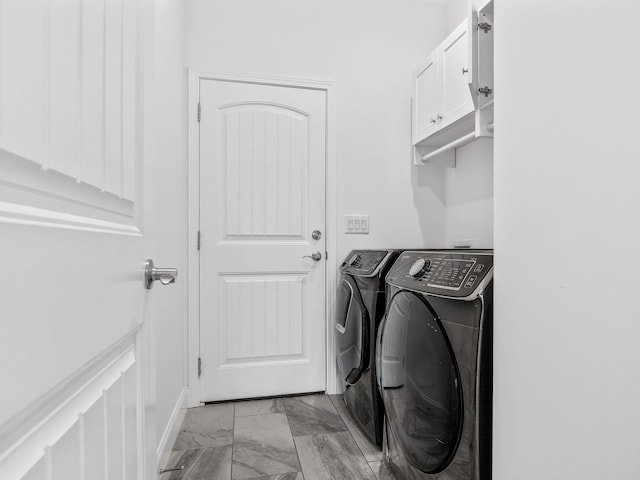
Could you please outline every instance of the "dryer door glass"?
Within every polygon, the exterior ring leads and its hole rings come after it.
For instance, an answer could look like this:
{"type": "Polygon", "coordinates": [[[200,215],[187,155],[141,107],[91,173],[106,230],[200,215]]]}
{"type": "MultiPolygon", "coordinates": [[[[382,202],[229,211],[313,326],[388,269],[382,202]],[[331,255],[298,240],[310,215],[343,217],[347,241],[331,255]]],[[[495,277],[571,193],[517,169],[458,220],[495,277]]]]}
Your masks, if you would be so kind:
{"type": "Polygon", "coordinates": [[[340,376],[345,384],[353,384],[357,382],[364,370],[368,367],[370,335],[369,316],[356,282],[351,276],[344,276],[337,291],[336,308],[336,340],[337,360],[340,376]]]}
{"type": "Polygon", "coordinates": [[[433,310],[423,297],[402,290],[394,296],[390,302],[381,337],[381,349],[378,366],[384,404],[390,427],[406,457],[414,467],[426,473],[436,473],[442,471],[450,462],[457,448],[462,430],[463,404],[458,369],[446,334],[433,310]]]}

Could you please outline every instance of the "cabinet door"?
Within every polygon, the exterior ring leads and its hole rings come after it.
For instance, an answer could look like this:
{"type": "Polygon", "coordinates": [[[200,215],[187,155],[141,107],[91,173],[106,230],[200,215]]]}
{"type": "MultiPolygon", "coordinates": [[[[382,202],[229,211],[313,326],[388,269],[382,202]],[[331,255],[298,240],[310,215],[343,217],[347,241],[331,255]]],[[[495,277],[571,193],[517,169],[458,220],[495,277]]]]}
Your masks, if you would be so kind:
{"type": "Polygon", "coordinates": [[[482,0],[472,0],[469,6],[468,35],[469,61],[471,66],[468,81],[471,94],[476,109],[482,109],[493,102],[494,96],[494,55],[494,36],[493,21],[494,15],[493,0],[486,2],[482,0]],[[485,94],[478,93],[480,88],[487,89],[485,94]],[[481,24],[485,28],[478,28],[481,24]]]}
{"type": "Polygon", "coordinates": [[[443,128],[470,113],[475,109],[468,85],[469,66],[468,61],[468,40],[467,23],[464,22],[448,36],[441,46],[441,77],[442,81],[440,114],[441,116],[439,128],[443,128]]]}
{"type": "Polygon", "coordinates": [[[478,58],[477,69],[477,88],[483,88],[487,89],[487,94],[478,94],[478,108],[482,108],[493,101],[494,97],[494,61],[493,54],[494,50],[493,9],[493,0],[479,11],[477,21],[481,24],[490,26],[490,28],[480,29],[476,29],[477,43],[477,54],[478,58]]]}
{"type": "Polygon", "coordinates": [[[416,70],[414,74],[414,86],[412,112],[413,137],[412,142],[414,145],[434,132],[437,128],[438,102],[438,72],[437,53],[435,50],[423,65],[416,70]]]}

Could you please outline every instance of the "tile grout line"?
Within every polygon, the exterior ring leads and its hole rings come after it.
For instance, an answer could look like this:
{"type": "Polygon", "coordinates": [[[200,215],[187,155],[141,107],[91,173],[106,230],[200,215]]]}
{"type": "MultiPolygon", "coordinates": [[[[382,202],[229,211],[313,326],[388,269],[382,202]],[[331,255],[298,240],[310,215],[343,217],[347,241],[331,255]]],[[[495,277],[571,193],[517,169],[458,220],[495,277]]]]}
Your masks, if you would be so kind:
{"type": "MultiPolygon", "coordinates": [[[[367,459],[359,445],[356,441],[354,436],[347,422],[346,422],[342,413],[342,409],[335,404],[333,396],[325,394],[329,401],[329,405],[334,409],[335,413],[341,421],[345,428],[345,430],[333,432],[328,432],[306,435],[302,435],[299,437],[313,437],[317,435],[334,435],[346,432],[356,447],[363,461],[364,461],[372,475],[372,480],[377,480],[378,478],[370,463],[367,459]]],[[[286,403],[284,409],[288,412],[286,409],[286,403]]],[[[294,438],[294,445],[295,443],[295,437],[291,436],[294,438]]],[[[301,469],[302,471],[302,465],[300,461],[301,469]]],[[[297,451],[297,444],[296,446],[296,453],[297,451]]],[[[337,398],[336,401],[340,401],[337,398]]],[[[328,413],[332,413],[329,410],[328,413]]],[[[303,471],[303,477],[304,475],[304,469],[303,471]]],[[[288,418],[288,413],[287,414],[287,420],[288,418]]]]}
{"type": "Polygon", "coordinates": [[[282,398],[283,407],[285,412],[285,417],[287,418],[287,422],[296,453],[296,455],[300,469],[300,473],[302,474],[303,480],[304,480],[305,476],[304,470],[302,464],[295,439],[292,432],[291,425],[289,417],[289,413],[287,408],[286,403],[284,398],[282,398]]]}
{"type": "MultiPolygon", "coordinates": [[[[335,396],[327,395],[330,406],[341,421],[345,429],[341,431],[320,433],[317,435],[324,434],[335,434],[343,432],[348,432],[350,439],[356,447],[361,457],[367,465],[372,476],[372,480],[380,480],[372,464],[375,463],[381,464],[385,459],[369,461],[365,455],[361,447],[356,441],[353,431],[345,420],[345,415],[349,414],[338,406],[341,400],[340,396],[335,396]]],[[[299,449],[292,428],[290,414],[295,413],[295,409],[291,410],[285,401],[287,398],[291,398],[295,399],[296,397],[280,397],[278,398],[282,403],[283,412],[287,420],[290,436],[292,439],[299,467],[298,471],[289,473],[299,473],[303,480],[307,477],[300,458],[299,449]]],[[[232,426],[231,459],[229,471],[230,476],[229,480],[233,480],[235,447],[236,435],[236,419],[238,402],[234,401],[222,402],[231,404],[232,426]]],[[[267,413],[264,414],[246,415],[237,418],[248,418],[258,416],[270,415],[267,413]]],[[[185,449],[198,451],[202,450],[201,448],[185,449]]],[[[332,413],[330,409],[326,413],[332,413]]],[[[269,413],[281,413],[277,411],[269,413]]],[[[298,437],[304,437],[307,435],[301,435],[298,437]]],[[[309,434],[313,436],[316,434],[309,434]]]]}
{"type": "MultiPolygon", "coordinates": [[[[378,476],[371,466],[371,463],[379,463],[384,462],[384,456],[379,460],[375,460],[372,462],[368,461],[360,445],[356,440],[351,429],[345,420],[342,411],[342,409],[337,407],[334,401],[334,397],[336,397],[336,402],[344,401],[342,399],[343,397],[339,395],[330,396],[330,400],[331,400],[334,407],[345,424],[350,435],[361,454],[363,458],[372,472],[374,477],[374,479],[378,480],[378,476]]],[[[345,415],[348,415],[348,413],[345,409],[345,415]]],[[[366,437],[362,437],[366,439],[367,441],[366,437]]]]}
{"type": "MultiPolygon", "coordinates": [[[[373,480],[375,480],[378,478],[377,476],[371,467],[370,463],[366,458],[359,445],[356,441],[354,437],[352,432],[346,424],[346,423],[343,418],[343,421],[347,427],[346,431],[349,435],[358,450],[359,451],[362,458],[367,465],[373,475],[373,480]]],[[[338,413],[342,420],[342,417],[338,409],[338,413]]]]}
{"type": "Polygon", "coordinates": [[[236,415],[235,417],[236,409],[236,402],[232,402],[232,431],[231,454],[231,463],[229,471],[230,475],[229,480],[233,480],[234,453],[235,451],[235,427],[236,415]]]}
{"type": "MultiPolygon", "coordinates": [[[[298,467],[296,470],[288,472],[277,473],[274,478],[282,475],[286,475],[291,473],[300,474],[304,480],[304,474],[302,471],[300,460],[294,438],[291,429],[284,400],[285,397],[270,397],[270,400],[275,401],[281,400],[283,411],[279,411],[276,404],[276,411],[271,411],[249,415],[244,415],[236,416],[237,414],[236,406],[245,400],[229,402],[234,404],[234,414],[233,423],[234,427],[233,438],[233,444],[235,448],[235,424],[236,419],[248,419],[256,417],[268,417],[278,415],[284,415],[286,419],[289,430],[290,436],[292,440],[298,462],[298,467]]],[[[268,475],[266,476],[262,475],[258,477],[252,477],[244,479],[237,479],[240,480],[254,480],[264,478],[270,478],[274,475],[268,475]]],[[[253,400],[247,400],[250,402],[253,400]]]]}
{"type": "Polygon", "coordinates": [[[372,472],[373,478],[375,480],[379,480],[378,477],[373,469],[371,465],[371,462],[367,462],[367,465],[371,472],[372,472]]]}
{"type": "MultiPolygon", "coordinates": [[[[353,433],[347,422],[345,420],[342,411],[342,409],[337,407],[333,402],[333,398],[330,398],[335,409],[345,425],[351,437],[356,445],[362,456],[368,464],[370,463],[367,459],[359,443],[357,442],[353,433]]],[[[348,415],[348,412],[345,412],[345,415],[348,415]]],[[[367,441],[366,437],[362,437],[367,441]]],[[[339,399],[335,401],[340,401],[339,399]]]]}

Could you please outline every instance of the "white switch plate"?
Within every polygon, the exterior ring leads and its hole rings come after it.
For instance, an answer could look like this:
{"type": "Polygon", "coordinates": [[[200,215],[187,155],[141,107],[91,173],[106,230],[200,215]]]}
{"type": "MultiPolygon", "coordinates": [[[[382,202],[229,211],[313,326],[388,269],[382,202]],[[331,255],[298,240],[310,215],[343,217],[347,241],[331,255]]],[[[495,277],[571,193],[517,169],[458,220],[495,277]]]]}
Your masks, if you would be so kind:
{"type": "Polygon", "coordinates": [[[345,233],[350,234],[369,234],[369,215],[345,215],[345,233]]]}

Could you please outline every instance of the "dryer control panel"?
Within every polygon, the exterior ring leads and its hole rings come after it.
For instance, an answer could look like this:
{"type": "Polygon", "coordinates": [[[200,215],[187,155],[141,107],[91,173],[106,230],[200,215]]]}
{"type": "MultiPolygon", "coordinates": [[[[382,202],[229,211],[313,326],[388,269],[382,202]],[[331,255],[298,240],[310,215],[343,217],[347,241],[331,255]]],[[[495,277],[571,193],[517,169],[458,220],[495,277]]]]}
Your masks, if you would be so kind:
{"type": "Polygon", "coordinates": [[[443,296],[461,298],[473,296],[475,292],[485,286],[492,277],[493,255],[491,251],[432,250],[434,251],[407,251],[400,255],[387,275],[386,280],[390,285],[411,290],[443,296]]]}
{"type": "Polygon", "coordinates": [[[376,275],[385,264],[387,259],[391,256],[392,250],[353,250],[346,257],[340,268],[341,272],[367,277],[376,275]]]}

